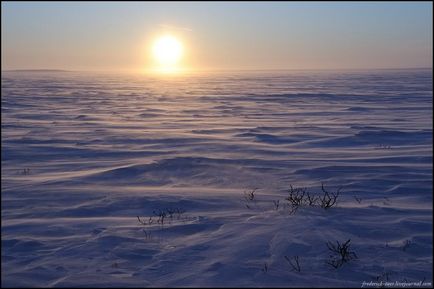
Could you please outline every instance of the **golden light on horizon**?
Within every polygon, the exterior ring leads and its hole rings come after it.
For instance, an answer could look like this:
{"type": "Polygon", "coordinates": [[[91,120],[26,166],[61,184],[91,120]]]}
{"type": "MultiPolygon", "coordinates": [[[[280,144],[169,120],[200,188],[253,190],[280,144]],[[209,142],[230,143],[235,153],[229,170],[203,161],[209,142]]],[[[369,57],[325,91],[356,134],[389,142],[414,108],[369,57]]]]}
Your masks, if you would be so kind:
{"type": "Polygon", "coordinates": [[[183,46],[181,42],[175,37],[170,35],[165,35],[156,39],[156,40],[153,44],[152,51],[153,57],[157,64],[157,69],[162,72],[174,72],[180,69],[179,68],[178,65],[183,55],[183,46]]]}

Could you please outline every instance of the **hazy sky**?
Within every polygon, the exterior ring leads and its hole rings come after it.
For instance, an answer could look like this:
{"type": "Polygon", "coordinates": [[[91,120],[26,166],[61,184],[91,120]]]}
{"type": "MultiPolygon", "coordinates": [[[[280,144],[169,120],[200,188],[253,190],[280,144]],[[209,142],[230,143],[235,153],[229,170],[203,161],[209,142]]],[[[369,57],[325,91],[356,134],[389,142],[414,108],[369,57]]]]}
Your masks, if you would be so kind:
{"type": "Polygon", "coordinates": [[[70,2],[6,2],[2,1],[2,23],[1,27],[2,43],[1,47],[2,69],[40,69],[44,68],[61,69],[96,70],[138,70],[148,66],[151,42],[160,34],[169,32],[182,40],[186,52],[183,65],[200,69],[332,69],[432,67],[432,20],[433,10],[431,2],[374,2],[368,3],[316,2],[189,2],[70,2]]]}

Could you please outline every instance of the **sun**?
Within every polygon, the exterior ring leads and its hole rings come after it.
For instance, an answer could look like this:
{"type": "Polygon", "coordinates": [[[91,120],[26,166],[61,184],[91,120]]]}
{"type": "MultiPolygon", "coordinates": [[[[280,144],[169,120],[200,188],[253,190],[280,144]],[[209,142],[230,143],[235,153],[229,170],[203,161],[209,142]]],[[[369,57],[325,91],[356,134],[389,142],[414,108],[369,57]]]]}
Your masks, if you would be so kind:
{"type": "Polygon", "coordinates": [[[165,35],[156,39],[156,41],[154,42],[152,51],[154,59],[155,59],[161,69],[171,69],[175,68],[180,61],[182,57],[183,53],[183,48],[182,44],[178,39],[173,36],[169,35],[165,35]]]}

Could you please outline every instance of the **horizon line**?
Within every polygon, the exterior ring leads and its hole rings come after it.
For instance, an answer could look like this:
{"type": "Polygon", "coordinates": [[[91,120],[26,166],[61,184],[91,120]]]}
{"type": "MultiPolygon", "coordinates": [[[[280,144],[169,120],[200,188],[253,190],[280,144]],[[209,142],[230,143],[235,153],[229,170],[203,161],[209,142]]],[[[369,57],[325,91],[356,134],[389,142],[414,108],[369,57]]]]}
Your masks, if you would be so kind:
{"type": "MultiPolygon", "coordinates": [[[[256,69],[252,68],[230,69],[197,69],[188,71],[187,73],[202,72],[228,72],[247,71],[245,72],[266,71],[358,71],[381,70],[429,70],[427,69],[433,70],[433,67],[406,67],[404,68],[266,68],[256,69]]],[[[131,69],[122,69],[116,70],[112,69],[102,70],[80,69],[54,69],[50,68],[32,69],[21,68],[19,69],[2,69],[1,72],[66,72],[88,72],[101,73],[105,72],[110,73],[116,72],[121,73],[132,73],[137,72],[137,70],[131,69]]]]}

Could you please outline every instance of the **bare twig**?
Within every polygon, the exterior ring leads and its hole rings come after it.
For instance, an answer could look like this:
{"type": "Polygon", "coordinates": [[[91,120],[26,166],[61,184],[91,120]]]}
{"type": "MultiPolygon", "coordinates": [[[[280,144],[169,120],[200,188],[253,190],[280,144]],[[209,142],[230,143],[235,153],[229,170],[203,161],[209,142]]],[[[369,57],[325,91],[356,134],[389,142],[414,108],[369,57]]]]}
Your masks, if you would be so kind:
{"type": "Polygon", "coordinates": [[[246,201],[254,201],[255,199],[255,193],[258,188],[255,188],[255,189],[248,191],[244,191],[244,197],[246,201]]]}
{"type": "Polygon", "coordinates": [[[323,182],[321,188],[324,194],[321,198],[320,196],[320,206],[325,209],[331,208],[332,207],[336,204],[337,200],[338,197],[340,193],[341,187],[335,192],[337,193],[331,193],[327,191],[324,187],[324,186],[323,182]]]}
{"type": "Polygon", "coordinates": [[[264,263],[264,266],[261,270],[265,273],[269,272],[268,271],[268,267],[267,263],[264,263]]]}
{"type": "Polygon", "coordinates": [[[404,241],[403,244],[402,250],[405,251],[410,247],[411,243],[411,241],[407,239],[407,240],[404,241]]]}
{"type": "Polygon", "coordinates": [[[349,239],[344,243],[342,244],[338,241],[336,241],[336,245],[331,242],[327,242],[326,244],[327,248],[335,255],[330,255],[330,259],[326,263],[330,265],[336,269],[337,268],[341,267],[344,263],[349,262],[349,261],[354,259],[358,259],[357,255],[353,252],[349,250],[350,244],[351,239],[349,239]]]}
{"type": "Polygon", "coordinates": [[[291,259],[287,256],[285,255],[284,257],[293,269],[290,271],[294,271],[301,272],[301,268],[299,262],[299,256],[293,256],[291,259]]]}
{"type": "Polygon", "coordinates": [[[362,198],[360,198],[356,196],[354,196],[355,200],[360,204],[362,202],[362,198]]]}
{"type": "Polygon", "coordinates": [[[277,212],[278,208],[279,210],[280,200],[273,200],[274,208],[277,212]]]}

